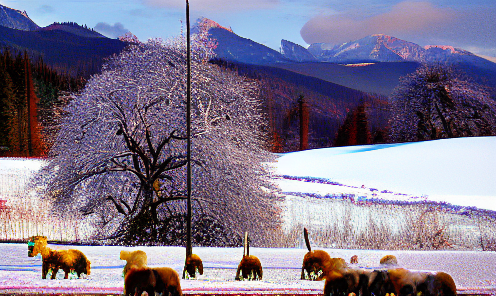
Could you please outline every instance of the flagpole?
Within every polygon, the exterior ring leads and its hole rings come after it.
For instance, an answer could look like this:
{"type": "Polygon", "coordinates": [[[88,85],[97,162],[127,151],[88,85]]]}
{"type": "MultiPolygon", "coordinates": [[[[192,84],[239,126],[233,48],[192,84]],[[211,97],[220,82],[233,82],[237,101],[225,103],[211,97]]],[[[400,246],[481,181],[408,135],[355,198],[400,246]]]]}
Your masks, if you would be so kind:
{"type": "Polygon", "coordinates": [[[191,233],[191,222],[192,218],[191,199],[192,184],[191,171],[191,66],[190,25],[189,6],[189,2],[190,1],[186,0],[186,6],[187,46],[187,108],[186,112],[187,132],[187,224],[186,253],[186,257],[192,256],[191,233]]]}

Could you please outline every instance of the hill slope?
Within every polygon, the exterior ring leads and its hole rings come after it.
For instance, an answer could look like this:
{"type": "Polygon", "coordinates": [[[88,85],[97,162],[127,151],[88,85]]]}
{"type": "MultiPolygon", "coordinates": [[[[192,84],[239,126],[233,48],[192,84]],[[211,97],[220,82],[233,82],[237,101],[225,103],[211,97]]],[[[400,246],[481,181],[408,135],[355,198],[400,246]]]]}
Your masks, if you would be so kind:
{"type": "Polygon", "coordinates": [[[58,30],[73,34],[81,37],[92,38],[106,38],[105,36],[97,32],[92,29],[90,29],[85,26],[81,26],[76,23],[54,23],[50,25],[49,26],[37,29],[39,31],[51,31],[58,30]]]}
{"type": "Polygon", "coordinates": [[[0,46],[3,47],[11,48],[17,51],[26,51],[34,58],[41,56],[48,65],[57,70],[68,73],[72,75],[78,75],[88,76],[99,71],[104,58],[120,52],[127,44],[119,40],[106,38],[89,38],[77,35],[61,30],[45,30],[27,31],[17,30],[0,26],[0,46]]]}
{"type": "Polygon", "coordinates": [[[0,4],[0,26],[21,30],[27,30],[25,31],[34,30],[40,27],[30,19],[25,11],[21,11],[9,8],[0,4]]]}
{"type": "Polygon", "coordinates": [[[319,62],[321,63],[281,63],[274,66],[313,77],[354,89],[369,93],[374,93],[387,96],[391,93],[394,88],[398,85],[400,77],[404,76],[413,72],[417,69],[420,64],[415,62],[381,63],[346,65],[319,62]]]}
{"type": "Polygon", "coordinates": [[[281,181],[282,190],[288,192],[299,192],[316,193],[320,195],[346,193],[350,190],[371,198],[412,201],[421,197],[426,200],[449,203],[455,205],[469,207],[473,206],[483,209],[496,211],[496,183],[493,181],[495,177],[496,156],[493,152],[496,148],[496,137],[474,137],[399,144],[360,146],[318,149],[286,154],[279,159],[277,166],[277,174],[282,175],[316,178],[337,182],[348,186],[325,185],[321,183],[307,184],[298,180],[299,185],[281,181]],[[368,188],[375,188],[375,196],[368,188]],[[363,184],[365,189],[360,193],[363,184]]]}

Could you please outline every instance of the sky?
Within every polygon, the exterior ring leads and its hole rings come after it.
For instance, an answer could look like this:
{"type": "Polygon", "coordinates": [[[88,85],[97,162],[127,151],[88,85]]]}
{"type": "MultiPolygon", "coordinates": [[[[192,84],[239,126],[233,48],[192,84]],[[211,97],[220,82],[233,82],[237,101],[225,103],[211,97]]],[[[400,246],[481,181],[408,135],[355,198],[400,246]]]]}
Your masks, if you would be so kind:
{"type": "MultiPolygon", "coordinates": [[[[231,27],[236,34],[267,46],[279,51],[281,39],[285,39],[306,47],[313,43],[321,42],[339,44],[365,37],[372,34],[386,34],[422,45],[449,45],[462,48],[480,55],[496,57],[496,1],[491,0],[299,0],[190,0],[191,18],[193,24],[198,17],[205,17],[215,21],[225,27],[231,27]]],[[[32,20],[40,26],[47,26],[54,22],[73,22],[90,27],[111,38],[115,38],[129,31],[143,41],[153,37],[165,39],[180,35],[185,26],[185,0],[0,0],[0,4],[26,12],[32,20]]]]}

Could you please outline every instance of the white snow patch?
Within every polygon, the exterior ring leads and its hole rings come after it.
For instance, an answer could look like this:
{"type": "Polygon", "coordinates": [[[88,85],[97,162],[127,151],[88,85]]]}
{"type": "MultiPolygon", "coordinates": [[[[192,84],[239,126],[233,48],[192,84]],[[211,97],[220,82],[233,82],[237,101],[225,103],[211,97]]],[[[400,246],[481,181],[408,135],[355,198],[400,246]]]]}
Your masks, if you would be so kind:
{"type": "Polygon", "coordinates": [[[284,176],[307,177],[324,179],[341,184],[336,185],[278,179],[278,182],[283,192],[294,192],[326,194],[348,194],[394,200],[402,200],[414,198],[421,198],[433,201],[442,201],[456,205],[471,206],[496,211],[496,143],[496,137],[478,137],[474,138],[462,138],[410,143],[360,146],[317,149],[284,154],[278,160],[276,174],[284,176]]]}

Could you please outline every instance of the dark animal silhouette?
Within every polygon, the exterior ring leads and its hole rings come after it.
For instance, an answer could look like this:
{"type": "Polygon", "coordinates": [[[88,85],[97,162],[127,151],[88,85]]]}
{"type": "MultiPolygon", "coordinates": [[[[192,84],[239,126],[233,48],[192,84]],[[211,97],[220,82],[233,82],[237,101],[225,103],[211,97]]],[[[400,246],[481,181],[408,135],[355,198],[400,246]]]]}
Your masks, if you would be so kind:
{"type": "Polygon", "coordinates": [[[243,257],[238,266],[235,278],[235,280],[241,280],[240,275],[245,279],[251,279],[256,280],[254,279],[262,280],[263,275],[263,271],[261,263],[259,259],[255,256],[249,254],[249,240],[248,235],[249,234],[245,233],[245,237],[243,257]]]}

